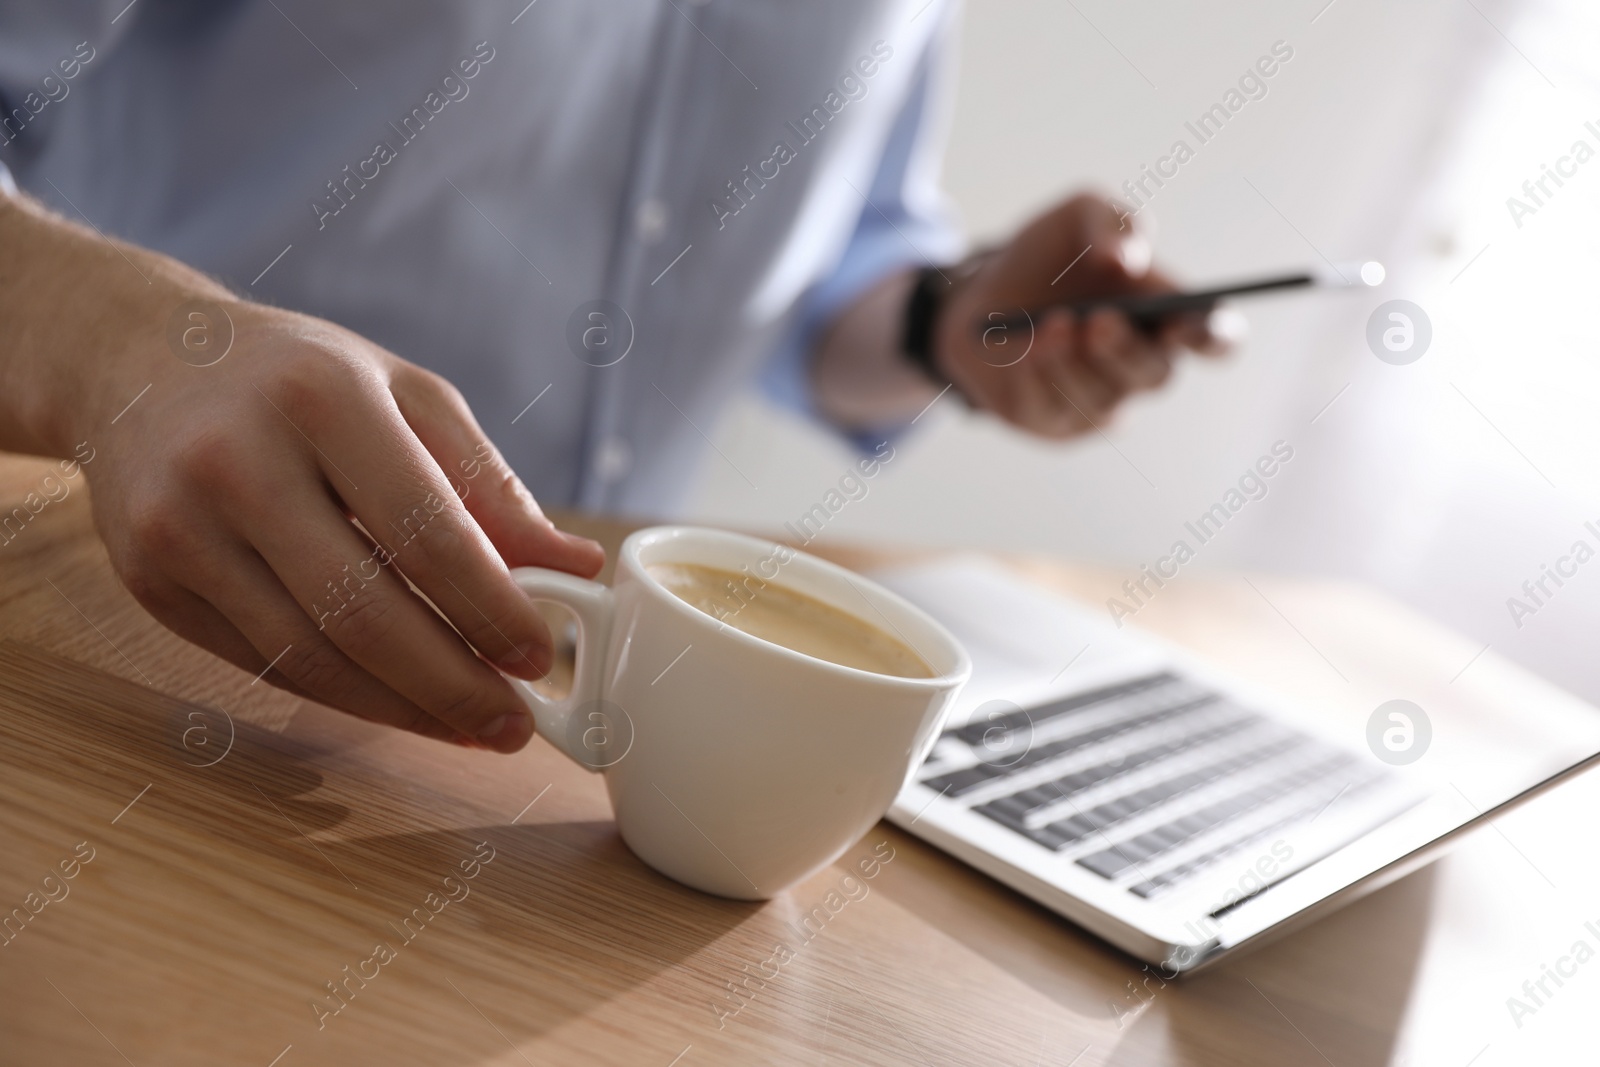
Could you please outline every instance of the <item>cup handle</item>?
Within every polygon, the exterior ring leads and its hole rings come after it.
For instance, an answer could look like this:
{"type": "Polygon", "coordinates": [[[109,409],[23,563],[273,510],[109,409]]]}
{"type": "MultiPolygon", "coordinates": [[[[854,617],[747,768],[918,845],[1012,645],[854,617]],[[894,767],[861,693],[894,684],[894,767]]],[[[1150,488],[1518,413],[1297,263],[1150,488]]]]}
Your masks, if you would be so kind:
{"type": "Polygon", "coordinates": [[[608,764],[596,761],[600,754],[584,743],[590,729],[573,720],[577,710],[602,699],[602,673],[612,625],[614,600],[612,591],[602,584],[559,571],[524,566],[511,572],[513,578],[530,599],[551,601],[570,609],[576,618],[577,634],[573,682],[568,696],[554,701],[522,679],[511,679],[533,713],[539,734],[570,758],[593,772],[608,764]]]}

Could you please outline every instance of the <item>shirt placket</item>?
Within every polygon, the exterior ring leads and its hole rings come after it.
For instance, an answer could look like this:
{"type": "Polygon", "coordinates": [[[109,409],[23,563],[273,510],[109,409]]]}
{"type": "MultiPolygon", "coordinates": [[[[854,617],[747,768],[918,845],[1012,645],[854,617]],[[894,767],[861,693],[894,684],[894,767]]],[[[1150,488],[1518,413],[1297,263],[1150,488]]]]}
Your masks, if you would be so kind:
{"type": "MultiPolygon", "coordinates": [[[[647,295],[651,280],[648,273],[666,239],[677,227],[668,198],[663,193],[673,146],[686,140],[685,122],[693,122],[694,111],[683,98],[690,81],[684,76],[699,29],[664,3],[654,36],[652,63],[657,73],[641,83],[629,178],[619,209],[619,225],[607,272],[606,297],[625,313],[623,321],[610,324],[614,330],[626,330],[631,353],[612,365],[591,369],[591,403],[578,501],[585,509],[606,510],[615,506],[622,486],[636,459],[637,444],[628,434],[628,398],[638,392],[626,386],[640,374],[650,374],[649,362],[655,350],[648,335],[654,315],[647,295]]],[[[711,6],[698,4],[686,9],[703,24],[711,6]]]]}

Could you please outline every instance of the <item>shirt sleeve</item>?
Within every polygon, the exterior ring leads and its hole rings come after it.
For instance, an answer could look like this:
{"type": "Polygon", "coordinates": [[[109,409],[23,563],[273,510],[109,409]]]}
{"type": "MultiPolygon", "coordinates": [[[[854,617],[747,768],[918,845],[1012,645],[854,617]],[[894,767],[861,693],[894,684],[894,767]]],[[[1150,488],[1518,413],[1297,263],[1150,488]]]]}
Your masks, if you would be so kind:
{"type": "Polygon", "coordinates": [[[139,9],[127,0],[5,0],[0,3],[0,91],[18,101],[28,90],[40,90],[42,78],[60,75],[59,61],[84,58],[77,48],[87,44],[94,53],[105,53],[120,41],[140,15],[139,9]]]}
{"type": "MultiPolygon", "coordinates": [[[[129,0],[0,0],[0,150],[7,149],[23,134],[35,127],[35,121],[49,103],[65,100],[71,93],[70,83],[88,63],[110,51],[125,36],[140,14],[129,0]]],[[[16,193],[16,184],[4,164],[0,161],[0,193],[16,193]]]]}
{"type": "MultiPolygon", "coordinates": [[[[781,337],[761,375],[761,393],[779,406],[825,423],[815,404],[808,373],[813,345],[832,320],[866,291],[891,274],[911,267],[950,262],[964,254],[964,240],[954,211],[939,182],[953,76],[955,4],[943,4],[942,21],[919,60],[908,100],[894,123],[850,241],[832,270],[806,290],[789,330],[781,337]]],[[[903,427],[886,425],[881,432],[848,433],[844,436],[866,450],[903,427]]]]}

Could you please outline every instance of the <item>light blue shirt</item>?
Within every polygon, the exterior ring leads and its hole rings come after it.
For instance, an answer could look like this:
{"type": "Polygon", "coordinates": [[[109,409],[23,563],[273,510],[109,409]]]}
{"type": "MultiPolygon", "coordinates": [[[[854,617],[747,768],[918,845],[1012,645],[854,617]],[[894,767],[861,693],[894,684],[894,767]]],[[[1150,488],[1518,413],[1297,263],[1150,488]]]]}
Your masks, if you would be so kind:
{"type": "Polygon", "coordinates": [[[722,404],[757,378],[788,404],[808,410],[803,357],[818,326],[886,272],[959,254],[959,240],[936,184],[953,9],[945,0],[507,0],[320,3],[286,0],[0,0],[0,157],[20,187],[69,216],[217,275],[246,296],[327,317],[456,382],[493,440],[542,502],[646,514],[668,514],[700,461],[722,404]]]}

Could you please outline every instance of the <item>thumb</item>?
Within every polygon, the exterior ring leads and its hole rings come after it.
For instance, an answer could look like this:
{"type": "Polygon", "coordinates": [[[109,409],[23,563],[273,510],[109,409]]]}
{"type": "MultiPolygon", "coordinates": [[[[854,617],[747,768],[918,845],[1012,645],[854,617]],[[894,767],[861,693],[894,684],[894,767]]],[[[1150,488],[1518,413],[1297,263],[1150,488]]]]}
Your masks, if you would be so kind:
{"type": "Polygon", "coordinates": [[[486,439],[481,439],[466,471],[458,477],[465,486],[464,502],[509,567],[532,566],[552,568],[592,579],[605,563],[605,550],[595,541],[557,529],[518,476],[486,439]]]}
{"type": "Polygon", "coordinates": [[[391,392],[405,420],[448,477],[469,512],[484,531],[508,567],[537,566],[560,570],[589,578],[601,571],[606,553],[597,542],[558,530],[542,511],[535,498],[485,435],[460,392],[443,378],[409,364],[391,380],[391,392]]]}
{"type": "Polygon", "coordinates": [[[1092,249],[1089,256],[1101,270],[1118,275],[1128,283],[1142,278],[1149,272],[1153,261],[1153,247],[1137,217],[1126,212],[1114,201],[1091,196],[1074,198],[1084,225],[1085,236],[1092,249]]]}

